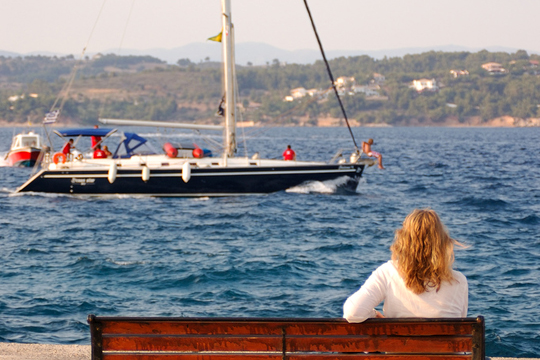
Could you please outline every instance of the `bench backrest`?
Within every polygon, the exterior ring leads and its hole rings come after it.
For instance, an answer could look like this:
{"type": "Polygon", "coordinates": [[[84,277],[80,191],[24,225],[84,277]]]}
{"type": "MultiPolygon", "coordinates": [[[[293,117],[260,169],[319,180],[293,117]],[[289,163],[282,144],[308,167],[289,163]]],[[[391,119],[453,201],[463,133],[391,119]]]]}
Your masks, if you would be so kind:
{"type": "Polygon", "coordinates": [[[128,317],[98,317],[91,315],[87,318],[91,328],[92,360],[132,360],[215,359],[307,359],[349,359],[357,357],[364,359],[424,359],[483,360],[485,356],[484,317],[451,319],[369,319],[362,323],[349,323],[342,319],[262,318],[150,318],[128,317]]]}

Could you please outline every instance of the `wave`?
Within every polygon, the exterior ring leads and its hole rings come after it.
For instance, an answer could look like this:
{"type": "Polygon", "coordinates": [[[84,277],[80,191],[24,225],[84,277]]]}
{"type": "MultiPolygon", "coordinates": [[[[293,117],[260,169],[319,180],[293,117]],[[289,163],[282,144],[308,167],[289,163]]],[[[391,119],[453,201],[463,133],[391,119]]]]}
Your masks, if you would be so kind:
{"type": "Polygon", "coordinates": [[[533,214],[525,217],[519,220],[520,223],[531,225],[538,225],[540,222],[540,217],[537,217],[539,216],[533,214]]]}
{"type": "Polygon", "coordinates": [[[503,209],[507,207],[509,203],[501,199],[487,198],[469,197],[465,197],[460,200],[456,201],[448,202],[455,204],[470,207],[474,207],[483,210],[492,210],[503,209]]]}
{"type": "Polygon", "coordinates": [[[106,261],[111,263],[115,265],[122,266],[144,265],[146,264],[146,261],[120,261],[107,258],[106,261]]]}
{"type": "Polygon", "coordinates": [[[321,246],[315,249],[316,250],[324,252],[335,252],[350,251],[354,249],[354,246],[351,244],[338,243],[340,244],[337,244],[327,245],[321,246]]]}
{"type": "Polygon", "coordinates": [[[442,163],[438,162],[432,162],[428,164],[427,165],[431,168],[433,168],[437,169],[442,168],[447,168],[450,166],[447,164],[442,163]]]}
{"type": "Polygon", "coordinates": [[[428,190],[428,187],[423,185],[414,185],[407,191],[414,192],[418,192],[422,193],[428,190]]]}

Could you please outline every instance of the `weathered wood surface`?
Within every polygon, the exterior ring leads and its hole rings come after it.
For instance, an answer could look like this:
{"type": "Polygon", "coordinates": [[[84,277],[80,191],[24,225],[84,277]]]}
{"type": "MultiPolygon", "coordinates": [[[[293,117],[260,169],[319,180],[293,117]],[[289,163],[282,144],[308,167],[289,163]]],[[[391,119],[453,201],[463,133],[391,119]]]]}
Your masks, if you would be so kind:
{"type": "Polygon", "coordinates": [[[457,319],[370,319],[363,323],[353,324],[341,319],[276,319],[254,318],[139,318],[97,317],[90,315],[88,320],[91,327],[93,360],[186,360],[257,359],[320,360],[357,359],[387,359],[398,360],[427,359],[480,360],[485,358],[485,349],[484,321],[482,317],[457,319]]]}

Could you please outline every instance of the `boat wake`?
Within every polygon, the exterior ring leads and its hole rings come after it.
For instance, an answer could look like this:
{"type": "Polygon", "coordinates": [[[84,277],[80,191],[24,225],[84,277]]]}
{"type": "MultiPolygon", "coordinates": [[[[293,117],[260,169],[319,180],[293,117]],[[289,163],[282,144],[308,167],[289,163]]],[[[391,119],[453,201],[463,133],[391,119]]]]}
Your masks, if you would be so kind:
{"type": "Polygon", "coordinates": [[[349,190],[346,186],[351,180],[351,178],[347,176],[343,176],[338,178],[321,182],[319,181],[312,181],[306,182],[300,185],[287,189],[286,192],[290,193],[309,194],[313,193],[326,194],[341,194],[345,193],[350,194],[354,194],[357,192],[349,190]]]}
{"type": "Polygon", "coordinates": [[[0,193],[4,193],[10,195],[10,194],[16,192],[14,191],[16,190],[5,187],[2,187],[1,189],[0,187],[0,193]]]}
{"type": "Polygon", "coordinates": [[[73,197],[69,194],[54,193],[36,192],[28,192],[24,193],[16,192],[16,189],[9,189],[5,188],[1,191],[5,190],[9,193],[9,197],[33,196],[36,196],[50,198],[58,198],[63,197],[67,198],[71,198],[73,197]]]}

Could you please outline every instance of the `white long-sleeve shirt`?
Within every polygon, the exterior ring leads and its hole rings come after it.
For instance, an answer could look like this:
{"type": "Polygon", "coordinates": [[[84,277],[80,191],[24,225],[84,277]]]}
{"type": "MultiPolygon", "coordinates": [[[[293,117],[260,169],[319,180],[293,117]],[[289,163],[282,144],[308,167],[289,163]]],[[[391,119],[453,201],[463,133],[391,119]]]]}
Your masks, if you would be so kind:
{"type": "Polygon", "coordinates": [[[434,288],[419,294],[414,293],[406,287],[393,262],[390,260],[375,270],[361,288],[347,299],[343,307],[343,317],[350,322],[362,322],[369,318],[375,317],[375,307],[384,301],[383,311],[385,317],[395,318],[406,317],[441,318],[467,317],[468,304],[468,285],[466,277],[460,272],[453,270],[454,281],[450,282],[444,281],[438,291],[434,288]]]}

